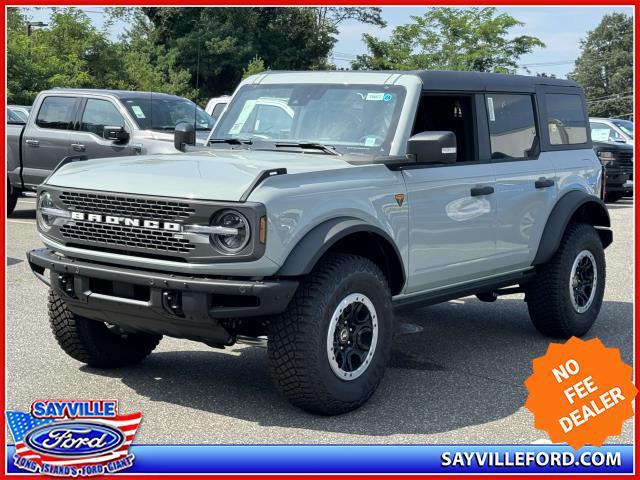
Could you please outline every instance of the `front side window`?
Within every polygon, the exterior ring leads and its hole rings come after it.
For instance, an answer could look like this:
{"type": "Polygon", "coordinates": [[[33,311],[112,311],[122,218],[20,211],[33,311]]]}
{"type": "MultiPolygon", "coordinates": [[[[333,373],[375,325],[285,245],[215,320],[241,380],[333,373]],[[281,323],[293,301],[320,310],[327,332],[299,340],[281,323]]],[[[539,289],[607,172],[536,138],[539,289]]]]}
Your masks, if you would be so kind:
{"type": "Polygon", "coordinates": [[[583,144],[587,142],[587,123],[584,112],[582,100],[580,96],[575,94],[544,94],[547,114],[547,126],[551,145],[564,145],[583,144]]]}
{"type": "Polygon", "coordinates": [[[81,130],[87,132],[93,133],[100,137],[104,136],[103,135],[104,126],[124,126],[124,120],[122,116],[111,102],[106,100],[88,99],[84,111],[81,122],[81,130]]]}
{"type": "Polygon", "coordinates": [[[601,142],[625,142],[624,137],[619,133],[611,126],[600,122],[590,122],[591,133],[591,137],[592,141],[601,142]]]}
{"type": "Polygon", "coordinates": [[[212,117],[194,103],[184,98],[169,98],[158,96],[149,95],[144,97],[124,99],[121,101],[142,130],[151,130],[172,132],[177,124],[184,122],[194,124],[197,131],[210,131],[213,127],[214,122],[212,117]]]}
{"type": "Polygon", "coordinates": [[[41,128],[56,129],[69,129],[72,122],[75,109],[76,98],[72,97],[61,97],[49,96],[44,99],[38,113],[35,124],[41,128]]]}
{"type": "Polygon", "coordinates": [[[341,153],[359,155],[382,155],[388,153],[396,128],[405,93],[404,87],[375,85],[299,84],[295,85],[245,85],[234,97],[212,134],[211,139],[232,139],[257,141],[276,144],[283,142],[316,143],[333,147],[341,153]]]}
{"type": "Polygon", "coordinates": [[[509,159],[528,158],[535,155],[535,147],[537,143],[537,134],[533,103],[533,99],[530,95],[518,94],[488,94],[486,98],[492,159],[509,159]]]}

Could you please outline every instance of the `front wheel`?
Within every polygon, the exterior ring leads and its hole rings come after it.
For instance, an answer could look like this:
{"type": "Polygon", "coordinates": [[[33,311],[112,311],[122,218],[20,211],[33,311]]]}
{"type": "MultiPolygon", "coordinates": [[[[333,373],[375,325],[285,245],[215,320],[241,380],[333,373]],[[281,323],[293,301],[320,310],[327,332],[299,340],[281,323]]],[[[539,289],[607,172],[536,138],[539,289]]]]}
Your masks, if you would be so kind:
{"type": "Polygon", "coordinates": [[[49,309],[50,325],[57,341],[63,350],[71,357],[90,366],[100,368],[114,368],[132,365],[140,362],[154,350],[162,337],[158,335],[142,333],[128,333],[116,326],[107,324],[82,317],[71,312],[63,300],[51,290],[49,296],[49,309]]]}
{"type": "Polygon", "coordinates": [[[544,335],[557,338],[567,338],[586,334],[596,320],[602,304],[605,286],[606,270],[604,250],[600,239],[593,226],[574,222],[567,227],[558,250],[548,262],[540,267],[536,278],[525,287],[526,299],[531,319],[535,327],[544,335]]]}
{"type": "Polygon", "coordinates": [[[385,276],[372,261],[355,255],[338,254],[325,258],[302,283],[287,310],[270,321],[268,352],[272,374],[279,390],[293,405],[313,413],[328,415],[341,414],[357,408],[367,401],[374,392],[382,378],[390,355],[393,335],[393,317],[390,293],[385,276]]]}

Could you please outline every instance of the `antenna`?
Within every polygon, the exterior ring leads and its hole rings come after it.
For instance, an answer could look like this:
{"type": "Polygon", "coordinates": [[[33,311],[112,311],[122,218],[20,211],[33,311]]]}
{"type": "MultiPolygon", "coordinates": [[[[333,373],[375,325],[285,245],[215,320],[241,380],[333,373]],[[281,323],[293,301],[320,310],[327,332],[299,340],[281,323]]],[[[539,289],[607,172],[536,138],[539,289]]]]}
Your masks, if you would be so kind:
{"type": "Polygon", "coordinates": [[[150,92],[150,122],[149,129],[152,130],[153,130],[153,120],[154,122],[153,113],[153,92],[150,92]]]}

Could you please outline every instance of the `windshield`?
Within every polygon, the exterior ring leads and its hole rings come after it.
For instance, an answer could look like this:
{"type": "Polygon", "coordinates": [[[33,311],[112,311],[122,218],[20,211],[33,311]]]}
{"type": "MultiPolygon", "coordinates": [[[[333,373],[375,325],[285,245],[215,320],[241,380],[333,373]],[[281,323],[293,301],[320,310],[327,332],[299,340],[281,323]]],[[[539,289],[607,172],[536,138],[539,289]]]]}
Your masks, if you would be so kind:
{"type": "Polygon", "coordinates": [[[303,84],[299,85],[247,85],[241,88],[231,101],[212,134],[211,139],[261,140],[268,143],[316,143],[335,147],[338,152],[347,154],[376,155],[388,154],[397,125],[405,94],[404,87],[375,85],[326,85],[303,84]]]}
{"type": "Polygon", "coordinates": [[[184,98],[168,98],[159,96],[154,97],[151,93],[148,97],[132,98],[123,99],[123,103],[132,116],[137,122],[140,129],[145,130],[173,131],[176,124],[183,122],[195,124],[196,130],[201,131],[210,131],[213,127],[214,122],[212,117],[194,103],[184,98]]]}
{"type": "Polygon", "coordinates": [[[613,123],[617,126],[627,135],[631,138],[633,138],[634,134],[634,126],[633,122],[626,120],[612,120],[613,123]]]}

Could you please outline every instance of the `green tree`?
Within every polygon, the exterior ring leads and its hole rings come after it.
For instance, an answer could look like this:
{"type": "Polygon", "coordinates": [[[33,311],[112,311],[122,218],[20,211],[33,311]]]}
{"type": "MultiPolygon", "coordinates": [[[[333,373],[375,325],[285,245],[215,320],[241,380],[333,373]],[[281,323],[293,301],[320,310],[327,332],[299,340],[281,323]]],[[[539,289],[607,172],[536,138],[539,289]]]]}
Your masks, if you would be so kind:
{"type": "Polygon", "coordinates": [[[479,8],[443,8],[429,8],[423,16],[412,16],[413,23],[396,27],[389,40],[385,41],[368,34],[362,36],[370,53],[358,56],[351,66],[355,69],[398,69],[402,70],[421,69],[461,70],[512,73],[516,71],[518,58],[538,47],[544,47],[544,43],[536,37],[524,35],[509,38],[509,31],[514,27],[524,24],[506,13],[497,13],[496,8],[491,7],[479,8]]]}
{"type": "Polygon", "coordinates": [[[256,55],[249,63],[245,69],[244,69],[242,78],[243,80],[248,77],[252,75],[258,74],[268,70],[265,66],[264,62],[261,58],[256,55]]]}
{"type": "Polygon", "coordinates": [[[589,114],[593,116],[611,117],[627,115],[633,111],[633,19],[629,16],[619,13],[613,13],[603,17],[599,25],[581,41],[581,54],[575,63],[575,70],[568,76],[583,87],[587,98],[589,114]]]}

